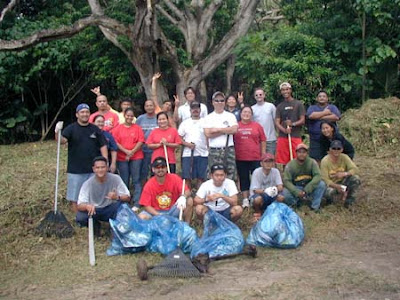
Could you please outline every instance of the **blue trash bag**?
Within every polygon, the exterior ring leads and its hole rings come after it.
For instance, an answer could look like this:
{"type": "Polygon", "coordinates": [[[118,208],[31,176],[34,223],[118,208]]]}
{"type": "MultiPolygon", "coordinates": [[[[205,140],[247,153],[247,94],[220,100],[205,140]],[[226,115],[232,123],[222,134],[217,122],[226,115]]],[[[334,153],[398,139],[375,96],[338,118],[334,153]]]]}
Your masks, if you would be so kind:
{"type": "Polygon", "coordinates": [[[179,245],[185,253],[190,253],[193,244],[198,238],[195,230],[185,223],[171,216],[177,213],[171,210],[169,215],[161,215],[154,217],[149,220],[142,220],[131,210],[127,204],[122,204],[118,211],[115,219],[110,219],[110,225],[113,232],[113,237],[112,242],[106,253],[108,256],[134,253],[142,251],[157,252],[166,255],[176,249],[179,245]]]}
{"type": "Polygon", "coordinates": [[[204,229],[203,236],[193,245],[190,257],[193,258],[200,254],[208,254],[210,258],[218,257],[224,255],[240,253],[243,249],[244,245],[244,239],[241,230],[233,223],[221,215],[209,209],[204,218],[204,229]]]}
{"type": "Polygon", "coordinates": [[[112,242],[106,253],[109,256],[133,253],[144,251],[146,246],[151,242],[152,236],[149,226],[145,220],[141,220],[130,208],[125,202],[119,208],[115,219],[111,219],[109,220],[113,235],[112,242]]]}
{"type": "Polygon", "coordinates": [[[297,248],[302,242],[305,236],[303,223],[300,217],[289,207],[285,203],[274,202],[268,206],[262,217],[252,228],[246,242],[252,245],[269,247],[280,248],[297,248]]]}
{"type": "Polygon", "coordinates": [[[150,221],[150,223],[152,238],[151,242],[147,245],[146,250],[150,252],[154,252],[164,254],[162,255],[167,255],[173,251],[179,246],[184,253],[189,253],[192,249],[193,244],[197,241],[198,237],[196,231],[187,224],[187,223],[180,221],[176,218],[166,214],[153,217],[150,221]]]}

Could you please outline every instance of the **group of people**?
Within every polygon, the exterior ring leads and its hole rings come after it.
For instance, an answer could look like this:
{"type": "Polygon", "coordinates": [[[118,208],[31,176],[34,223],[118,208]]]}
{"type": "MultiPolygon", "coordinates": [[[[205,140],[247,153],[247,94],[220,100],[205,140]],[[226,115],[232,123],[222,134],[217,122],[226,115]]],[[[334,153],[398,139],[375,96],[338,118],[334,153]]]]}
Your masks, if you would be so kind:
{"type": "MultiPolygon", "coordinates": [[[[200,220],[210,208],[235,222],[250,205],[254,207],[254,221],[258,220],[268,205],[275,201],[283,202],[291,206],[297,206],[307,202],[312,210],[319,211],[322,198],[326,197],[328,201],[341,198],[347,207],[354,203],[354,194],[360,184],[358,169],[352,160],[354,156],[354,148],[339,132],[336,122],[341,118],[337,106],[329,103],[327,93],[322,91],[317,94],[317,103],[306,110],[302,102],[293,98],[291,85],[287,82],[281,84],[280,89],[283,101],[277,105],[265,101],[264,89],[258,88],[254,90],[255,105],[250,106],[244,103],[243,93],[226,97],[222,92],[215,92],[211,97],[213,112],[209,113],[206,105],[197,101],[195,89],[189,87],[184,92],[186,102],[181,106],[178,97],[160,106],[157,98],[156,83],[161,74],[154,74],[153,79],[153,98],[144,102],[144,113],[136,118],[130,99],[121,100],[121,113],[114,111],[109,105],[106,96],[101,94],[99,86],[91,91],[96,94],[97,112],[91,114],[88,104],[79,104],[76,109],[77,122],[69,125],[62,132],[62,143],[68,143],[67,196],[77,214],[77,222],[85,227],[88,215],[95,215],[95,226],[101,220],[107,220],[115,215],[121,202],[132,202],[134,212],[143,208],[138,217],[146,219],[155,215],[167,213],[178,216],[181,209],[186,222],[191,222],[193,210],[200,220]],[[302,140],[302,130],[306,122],[310,136],[310,149],[302,140]],[[181,176],[176,175],[177,148],[181,147],[181,176]],[[283,177],[276,165],[282,165],[283,177]],[[242,202],[239,206],[239,190],[242,195],[242,202]],[[192,188],[198,191],[192,197],[192,188]],[[134,195],[129,194],[132,186],[134,195]]],[[[63,127],[57,123],[56,133],[63,127]]]]}

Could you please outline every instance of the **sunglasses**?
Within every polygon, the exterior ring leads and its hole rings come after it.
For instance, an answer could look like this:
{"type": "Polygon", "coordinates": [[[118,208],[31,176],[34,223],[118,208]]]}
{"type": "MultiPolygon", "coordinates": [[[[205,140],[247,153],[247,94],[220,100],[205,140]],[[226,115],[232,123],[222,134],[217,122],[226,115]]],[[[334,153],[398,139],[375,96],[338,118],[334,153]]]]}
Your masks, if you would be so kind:
{"type": "Polygon", "coordinates": [[[156,166],[153,168],[158,169],[163,169],[167,167],[165,166],[156,166]]]}
{"type": "Polygon", "coordinates": [[[225,169],[224,165],[220,164],[216,164],[218,165],[214,165],[211,167],[211,171],[221,170],[225,170],[225,169]]]}
{"type": "Polygon", "coordinates": [[[333,150],[341,150],[343,148],[330,148],[333,150]]]}
{"type": "Polygon", "coordinates": [[[223,99],[214,99],[214,102],[218,103],[222,103],[226,101],[223,99]]]}

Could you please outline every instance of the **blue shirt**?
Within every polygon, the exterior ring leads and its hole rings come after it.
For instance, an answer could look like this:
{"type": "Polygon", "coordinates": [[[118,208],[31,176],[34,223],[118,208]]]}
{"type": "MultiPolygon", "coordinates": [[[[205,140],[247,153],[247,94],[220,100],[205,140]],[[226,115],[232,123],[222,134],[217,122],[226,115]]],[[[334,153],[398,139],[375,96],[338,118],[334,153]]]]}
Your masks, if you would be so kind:
{"type": "Polygon", "coordinates": [[[334,114],[340,118],[341,114],[339,110],[336,106],[332,104],[328,104],[328,106],[326,107],[322,107],[318,105],[311,105],[307,110],[307,111],[306,115],[308,119],[308,130],[310,135],[310,139],[317,140],[319,140],[321,135],[321,131],[320,127],[322,120],[320,119],[313,119],[315,120],[309,119],[310,115],[315,112],[321,112],[325,110],[327,108],[334,114]]]}

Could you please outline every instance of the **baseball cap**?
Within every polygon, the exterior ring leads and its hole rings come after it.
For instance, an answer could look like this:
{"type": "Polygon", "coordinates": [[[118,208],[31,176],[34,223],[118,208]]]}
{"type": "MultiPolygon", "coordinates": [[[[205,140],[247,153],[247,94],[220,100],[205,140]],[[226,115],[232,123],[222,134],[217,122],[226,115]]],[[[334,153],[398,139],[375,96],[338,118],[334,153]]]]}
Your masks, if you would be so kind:
{"type": "Polygon", "coordinates": [[[86,103],[82,103],[78,105],[76,109],[76,112],[78,112],[83,109],[88,109],[90,112],[90,108],[86,103]]]}
{"type": "Polygon", "coordinates": [[[275,159],[274,155],[270,153],[265,153],[261,156],[261,160],[262,162],[267,161],[274,161],[275,159]]]}
{"type": "Polygon", "coordinates": [[[304,149],[308,151],[308,149],[309,149],[307,145],[303,143],[301,143],[296,146],[296,151],[301,150],[299,149],[304,149]]]}
{"type": "Polygon", "coordinates": [[[219,91],[215,92],[212,96],[212,100],[214,100],[218,95],[222,96],[225,100],[225,96],[224,93],[220,92],[222,91],[219,91]]]}
{"type": "Polygon", "coordinates": [[[166,159],[163,157],[157,157],[154,161],[153,160],[152,167],[165,166],[163,167],[167,166],[166,159]]]}
{"type": "Polygon", "coordinates": [[[343,149],[343,145],[341,141],[339,140],[333,140],[330,145],[330,149],[338,148],[343,149]]]}
{"type": "Polygon", "coordinates": [[[200,108],[200,103],[198,101],[194,101],[190,104],[190,108],[200,108]]]}
{"type": "Polygon", "coordinates": [[[284,88],[284,87],[288,88],[292,88],[291,84],[287,82],[282,82],[284,83],[280,84],[280,89],[284,88]]]}

